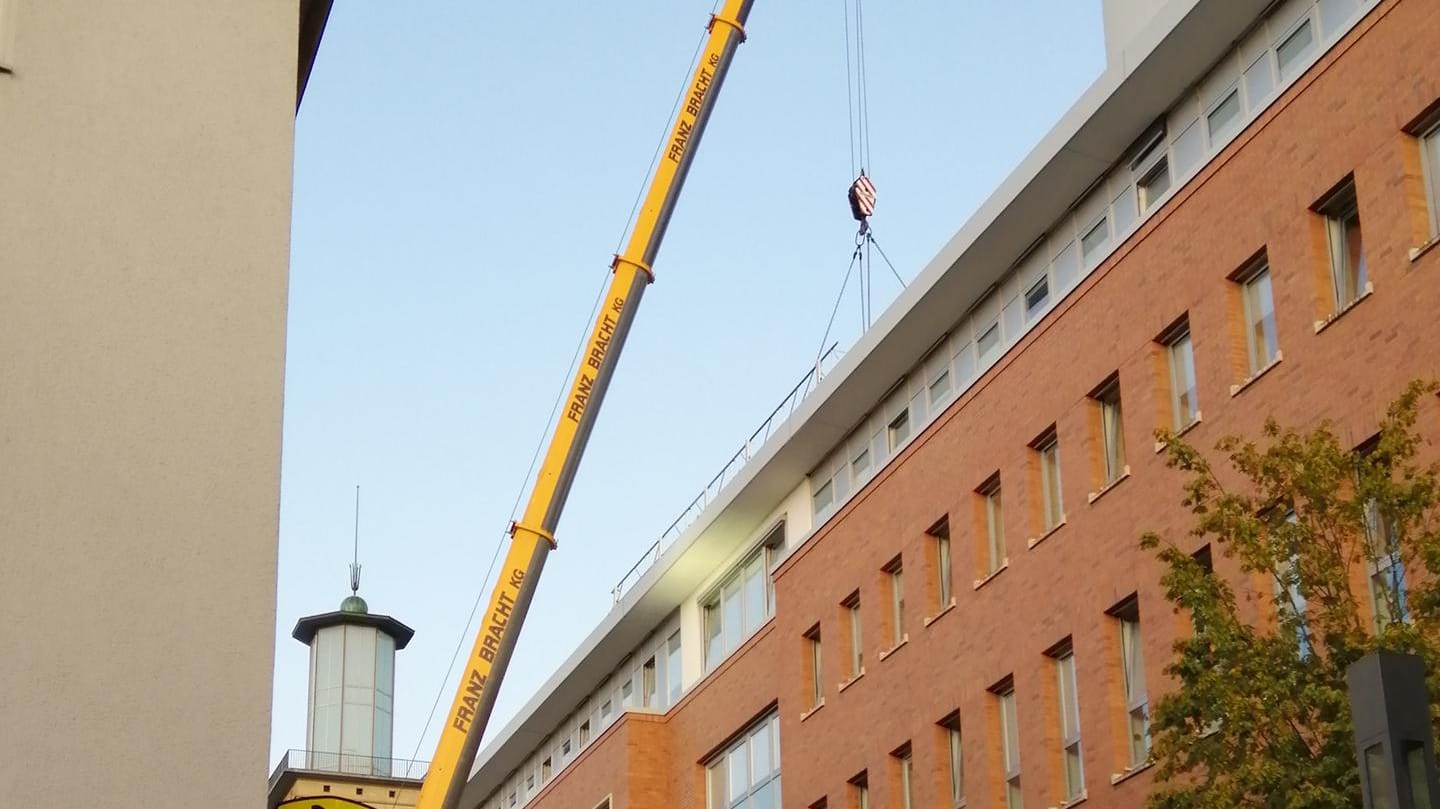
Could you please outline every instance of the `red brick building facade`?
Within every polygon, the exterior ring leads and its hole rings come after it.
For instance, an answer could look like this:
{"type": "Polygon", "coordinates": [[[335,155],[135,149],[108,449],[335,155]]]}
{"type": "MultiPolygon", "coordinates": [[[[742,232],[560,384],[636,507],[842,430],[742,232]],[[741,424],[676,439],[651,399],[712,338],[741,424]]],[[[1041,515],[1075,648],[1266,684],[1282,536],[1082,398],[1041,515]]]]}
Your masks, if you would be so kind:
{"type": "MultiPolygon", "coordinates": [[[[1326,419],[1356,445],[1374,433],[1381,411],[1409,380],[1440,371],[1440,250],[1436,244],[1440,7],[1434,1],[1220,3],[1184,1],[1129,69],[1115,66],[926,273],[932,275],[827,382],[799,419],[831,424],[818,438],[797,427],[785,441],[814,471],[780,486],[787,447],[776,448],[686,544],[678,542],[564,672],[485,753],[467,796],[477,806],[597,807],[862,807],[936,807],[1004,808],[1012,786],[1025,806],[1140,807],[1152,778],[1133,735],[1133,714],[1171,687],[1162,672],[1174,640],[1190,626],[1161,596],[1159,564],[1137,544],[1146,529],[1202,550],[1179,503],[1179,478],[1154,450],[1153,430],[1179,426],[1202,448],[1228,433],[1255,433],[1268,415],[1298,425],[1326,419]],[[704,583],[646,601],[712,534],[729,532],[736,560],[779,519],[786,538],[762,551],[774,586],[765,620],[722,657],[729,585],[704,583]],[[583,696],[611,681],[593,673],[607,643],[626,646],[601,667],[639,676],[639,702],[589,738],[583,696]],[[675,699],[649,710],[658,665],[619,640],[654,631],[685,645],[675,699]],[[998,255],[996,315],[956,337],[956,319],[985,316],[986,280],[955,281],[998,255]],[[1068,246],[1043,257],[1008,308],[1005,278],[1024,275],[1060,219],[1075,222],[1068,246]],[[1062,162],[1105,139],[1119,143],[1083,178],[1062,162]],[[1049,194],[1056,216],[1023,225],[1052,175],[1078,175],[1049,194]],[[922,398],[930,408],[887,410],[896,378],[922,398]],[[1203,155],[1187,167],[1188,104],[1192,93],[1203,155]],[[748,775],[709,768],[741,739],[748,775]],[[891,455],[868,472],[871,422],[891,455]],[[1134,108],[1155,103],[1157,75],[1175,87],[1152,113],[1134,108]],[[1082,254],[1073,280],[1062,266],[1070,247],[1082,254]],[[987,327],[1005,332],[987,362],[987,327]],[[1154,142],[1169,188],[1156,185],[1154,142]],[[957,356],[979,358],[969,380],[957,356]],[[1086,213],[1096,178],[1105,196],[1086,213]],[[788,493],[745,501],[749,489],[788,493]],[[649,628],[626,630],[627,614],[649,628]]],[[[1248,582],[1217,552],[1215,568],[1251,594],[1255,620],[1266,620],[1265,581],[1248,582]]],[[[1432,400],[1423,407],[1421,430],[1440,434],[1440,408],[1432,400]]]]}

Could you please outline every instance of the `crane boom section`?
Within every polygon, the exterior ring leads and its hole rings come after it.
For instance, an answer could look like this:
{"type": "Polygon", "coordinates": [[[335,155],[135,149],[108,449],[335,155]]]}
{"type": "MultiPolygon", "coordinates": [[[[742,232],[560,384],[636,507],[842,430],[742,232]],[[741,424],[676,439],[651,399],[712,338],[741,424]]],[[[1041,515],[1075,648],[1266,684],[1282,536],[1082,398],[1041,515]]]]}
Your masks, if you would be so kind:
{"type": "Polygon", "coordinates": [[[512,539],[440,736],[416,809],[457,809],[522,624],[549,551],[555,546],[554,532],[608,385],[644,290],[653,277],[651,269],[716,98],[737,47],[744,40],[744,28],[753,0],[725,0],[722,10],[711,18],[708,36],[623,251],[614,258],[614,272],[588,340],[521,519],[511,527],[512,539]]]}

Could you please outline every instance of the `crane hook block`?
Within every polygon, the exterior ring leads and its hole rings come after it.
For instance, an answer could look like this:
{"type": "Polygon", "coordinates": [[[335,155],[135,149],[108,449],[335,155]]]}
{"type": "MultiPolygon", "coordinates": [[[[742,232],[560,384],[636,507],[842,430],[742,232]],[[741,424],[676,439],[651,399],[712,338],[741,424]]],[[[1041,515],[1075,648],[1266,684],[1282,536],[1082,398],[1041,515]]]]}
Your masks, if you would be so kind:
{"type": "Polygon", "coordinates": [[[862,171],[859,176],[850,187],[848,196],[853,217],[863,224],[874,213],[877,196],[875,187],[872,182],[862,171]]]}

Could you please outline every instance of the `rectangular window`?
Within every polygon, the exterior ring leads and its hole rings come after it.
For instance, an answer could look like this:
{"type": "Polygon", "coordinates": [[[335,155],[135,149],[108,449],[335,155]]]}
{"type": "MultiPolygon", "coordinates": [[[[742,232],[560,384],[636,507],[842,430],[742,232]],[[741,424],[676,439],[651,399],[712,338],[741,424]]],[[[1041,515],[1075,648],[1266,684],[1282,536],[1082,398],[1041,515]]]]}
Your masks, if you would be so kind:
{"type": "Polygon", "coordinates": [[[552,759],[548,757],[542,761],[541,770],[541,782],[545,783],[549,781],[552,775],[552,759]]]}
{"type": "Polygon", "coordinates": [[[1013,681],[1008,678],[1000,684],[992,688],[997,704],[1000,722],[1000,731],[1003,767],[1005,803],[1006,809],[1023,809],[1020,776],[1020,750],[1016,702],[1013,681]]]}
{"type": "Polygon", "coordinates": [[[591,734],[590,722],[588,720],[580,724],[579,731],[579,743],[582,748],[589,743],[591,734]]]}
{"type": "Polygon", "coordinates": [[[1055,428],[1053,425],[1031,444],[1039,470],[1041,514],[1041,527],[1042,533],[1051,531],[1064,520],[1058,440],[1055,428]]]}
{"type": "Polygon", "coordinates": [[[1241,105],[1239,91],[1236,87],[1230,90],[1228,94],[1208,112],[1206,118],[1208,131],[1212,147],[1223,141],[1236,129],[1241,117],[1241,105]]]}
{"type": "Polygon", "coordinates": [[[1099,221],[1086,231],[1081,240],[1082,259],[1087,268],[1097,263],[1109,241],[1108,219],[1102,217],[1099,221]]]}
{"type": "Polygon", "coordinates": [[[1375,627],[1380,630],[1392,623],[1409,621],[1406,574],[1392,520],[1383,513],[1378,503],[1372,501],[1366,504],[1365,513],[1367,540],[1370,546],[1368,568],[1375,627]]]}
{"type": "Polygon", "coordinates": [[[1183,430],[1195,421],[1199,414],[1196,377],[1192,343],[1187,319],[1170,331],[1162,340],[1167,352],[1172,410],[1172,429],[1177,432],[1183,430]]]}
{"type": "Polygon", "coordinates": [[[982,517],[984,521],[985,555],[988,565],[988,574],[998,570],[1006,563],[1006,546],[1004,534],[1000,478],[998,472],[977,491],[982,501],[982,517]]]}
{"type": "Polygon", "coordinates": [[[933,544],[936,576],[937,612],[949,606],[952,599],[950,535],[947,516],[938,522],[927,531],[933,544]]]}
{"type": "Polygon", "coordinates": [[[778,746],[778,716],[772,714],[746,730],[734,744],[707,764],[707,789],[709,809],[778,809],[780,802],[780,766],[778,746]]]}
{"type": "Polygon", "coordinates": [[[1334,304],[1334,311],[1339,312],[1355,302],[1367,290],[1368,272],[1363,246],[1361,225],[1354,183],[1350,180],[1316,207],[1315,211],[1325,217],[1334,304]]]}
{"type": "Polygon", "coordinates": [[[641,703],[642,707],[650,708],[657,707],[658,685],[656,659],[652,656],[646,660],[642,666],[641,677],[641,703]]]}
{"type": "Polygon", "coordinates": [[[849,629],[850,651],[850,675],[852,679],[863,673],[862,630],[859,590],[847,597],[842,603],[849,629]]]}
{"type": "Polygon", "coordinates": [[[913,757],[910,744],[908,742],[891,755],[896,761],[898,773],[899,805],[900,809],[913,809],[913,784],[914,770],[913,757]]]}
{"type": "Polygon", "coordinates": [[[1025,312],[1027,322],[1032,320],[1042,312],[1049,301],[1049,281],[1048,276],[1043,275],[1025,292],[1025,312]]]}
{"type": "Polygon", "coordinates": [[[904,598],[902,557],[897,556],[883,568],[888,580],[891,611],[890,619],[892,648],[898,647],[905,637],[904,630],[904,598]]]}
{"type": "Polygon", "coordinates": [[[669,638],[667,642],[667,653],[666,676],[669,700],[669,705],[677,704],[683,689],[682,660],[682,653],[680,631],[676,630],[669,638]]]}
{"type": "Polygon", "coordinates": [[[1058,709],[1060,724],[1060,735],[1065,787],[1065,802],[1075,801],[1084,793],[1083,761],[1081,746],[1077,683],[1073,648],[1068,641],[1053,654],[1058,688],[1058,709]]]}
{"type": "Polygon", "coordinates": [[[1130,166],[1136,184],[1139,206],[1142,213],[1150,210],[1157,201],[1164,197],[1170,186],[1170,174],[1167,153],[1166,134],[1163,128],[1158,128],[1146,134],[1142,140],[1143,146],[1137,150],[1138,156],[1132,160],[1130,166]]]}
{"type": "Polygon", "coordinates": [[[1139,766],[1148,760],[1150,748],[1149,718],[1138,598],[1132,595],[1110,610],[1109,615],[1116,621],[1119,636],[1121,671],[1128,743],[1128,768],[1139,766]]]}
{"type": "Polygon", "coordinates": [[[832,483],[828,478],[815,491],[812,497],[813,507],[813,512],[818,515],[822,513],[832,505],[834,501],[834,492],[832,483]]]}
{"type": "Polygon", "coordinates": [[[869,799],[868,782],[867,772],[863,771],[849,780],[854,800],[855,809],[869,809],[870,805],[869,799]]]}
{"type": "Polygon", "coordinates": [[[753,552],[725,579],[717,590],[706,602],[703,610],[706,642],[706,671],[710,669],[736,648],[770,618],[773,613],[773,600],[767,567],[771,547],[767,544],[753,552]]]}
{"type": "Polygon", "coordinates": [[[947,368],[938,373],[929,383],[929,400],[931,404],[935,404],[946,396],[950,391],[952,386],[950,376],[950,370],[947,368]]]}
{"type": "Polygon", "coordinates": [[[1255,374],[1273,362],[1278,355],[1278,339],[1271,281],[1268,264],[1262,259],[1256,266],[1246,271],[1238,280],[1241,285],[1248,366],[1250,374],[1255,374]]]}
{"type": "Polygon", "coordinates": [[[1428,208],[1430,216],[1430,234],[1432,238],[1440,237],[1440,114],[1423,126],[1418,138],[1422,156],[1422,170],[1425,180],[1428,208]]]}
{"type": "Polygon", "coordinates": [[[626,680],[622,687],[622,707],[629,708],[634,705],[634,689],[632,680],[626,680]]]}
{"type": "Polygon", "coordinates": [[[1313,27],[1308,16],[1299,26],[1282,40],[1276,49],[1278,63],[1281,79],[1287,81],[1297,74],[1304,59],[1314,47],[1315,41],[1313,27]]]}
{"type": "Polygon", "coordinates": [[[998,352],[1000,341],[999,321],[993,323],[982,333],[977,342],[980,363],[983,365],[994,359],[998,352]]]}
{"type": "Polygon", "coordinates": [[[1112,484],[1123,475],[1126,467],[1121,396],[1118,375],[1114,375],[1090,395],[1095,404],[1099,420],[1099,432],[1101,440],[1101,469],[1103,476],[1102,487],[1112,484]]]}
{"type": "MultiPolygon", "coordinates": [[[[1308,603],[1303,591],[1298,562],[1298,554],[1292,556],[1278,564],[1275,573],[1275,596],[1278,613],[1281,619],[1292,622],[1299,656],[1307,659],[1311,653],[1311,642],[1306,618],[1308,603]]],[[[1284,522],[1292,524],[1297,523],[1297,516],[1292,509],[1285,512],[1284,522]]]]}
{"type": "Polygon", "coordinates": [[[888,446],[891,453],[895,452],[910,437],[910,425],[909,412],[908,408],[899,413],[887,426],[887,434],[888,446]]]}
{"type": "Polygon", "coordinates": [[[870,450],[867,445],[859,451],[852,459],[851,464],[853,476],[857,482],[861,480],[864,473],[870,468],[871,462],[870,450]]]}
{"type": "Polygon", "coordinates": [[[956,809],[965,804],[962,738],[959,714],[956,712],[947,717],[939,723],[946,739],[947,765],[950,805],[956,809]]]}
{"type": "Polygon", "coordinates": [[[561,750],[562,761],[571,754],[572,744],[570,739],[566,738],[562,743],[561,750]]]}
{"type": "Polygon", "coordinates": [[[821,637],[820,628],[818,623],[804,635],[808,652],[808,662],[812,708],[819,706],[823,698],[823,678],[821,637]]]}

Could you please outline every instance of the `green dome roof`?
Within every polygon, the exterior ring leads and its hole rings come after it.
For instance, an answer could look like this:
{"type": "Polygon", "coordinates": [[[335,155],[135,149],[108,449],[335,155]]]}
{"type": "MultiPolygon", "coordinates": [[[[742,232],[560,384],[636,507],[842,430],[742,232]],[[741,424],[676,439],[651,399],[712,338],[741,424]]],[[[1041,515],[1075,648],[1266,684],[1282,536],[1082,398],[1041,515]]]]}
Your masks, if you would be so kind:
{"type": "Polygon", "coordinates": [[[346,613],[368,614],[368,606],[364,599],[353,594],[347,597],[341,602],[340,611],[346,613]]]}

